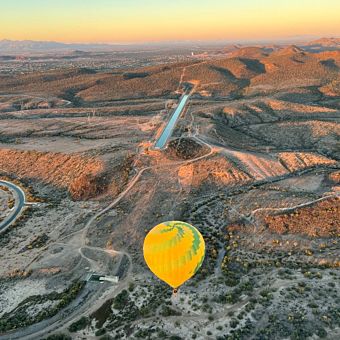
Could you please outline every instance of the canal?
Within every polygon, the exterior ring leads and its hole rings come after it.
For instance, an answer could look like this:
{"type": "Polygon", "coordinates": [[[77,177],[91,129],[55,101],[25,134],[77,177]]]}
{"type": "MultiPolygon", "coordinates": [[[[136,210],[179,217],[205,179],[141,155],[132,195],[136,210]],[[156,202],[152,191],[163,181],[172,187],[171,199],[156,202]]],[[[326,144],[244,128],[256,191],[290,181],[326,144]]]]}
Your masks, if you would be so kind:
{"type": "Polygon", "coordinates": [[[177,121],[181,114],[190,96],[191,95],[185,94],[187,95],[183,95],[175,111],[172,115],[169,121],[163,131],[161,135],[155,144],[155,148],[159,149],[163,149],[165,146],[172,133],[177,121]]]}

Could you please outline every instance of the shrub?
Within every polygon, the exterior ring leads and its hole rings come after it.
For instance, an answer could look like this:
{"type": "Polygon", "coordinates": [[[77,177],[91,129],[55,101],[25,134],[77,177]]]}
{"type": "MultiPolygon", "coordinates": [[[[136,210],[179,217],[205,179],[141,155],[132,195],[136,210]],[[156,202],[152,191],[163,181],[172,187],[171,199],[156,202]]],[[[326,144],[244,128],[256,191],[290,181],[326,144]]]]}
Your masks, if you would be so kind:
{"type": "Polygon", "coordinates": [[[95,332],[95,336],[100,336],[105,334],[106,333],[106,329],[104,328],[102,328],[100,329],[95,332]]]}
{"type": "Polygon", "coordinates": [[[129,297],[129,295],[127,290],[124,290],[116,296],[114,300],[113,307],[118,310],[122,310],[124,308],[128,301],[129,297]]]}
{"type": "Polygon", "coordinates": [[[88,318],[84,316],[77,321],[71,324],[68,329],[71,332],[76,332],[85,329],[90,322],[88,318]]]}
{"type": "Polygon", "coordinates": [[[69,336],[64,334],[59,333],[61,334],[54,334],[47,337],[46,340],[71,340],[73,339],[69,336]]]}

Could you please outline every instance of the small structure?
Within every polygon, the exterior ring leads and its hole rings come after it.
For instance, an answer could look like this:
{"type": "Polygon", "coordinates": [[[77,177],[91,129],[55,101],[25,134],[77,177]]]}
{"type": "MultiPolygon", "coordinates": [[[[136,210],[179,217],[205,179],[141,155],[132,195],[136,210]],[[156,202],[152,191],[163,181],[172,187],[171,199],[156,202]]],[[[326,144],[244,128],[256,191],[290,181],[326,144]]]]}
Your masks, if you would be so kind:
{"type": "Polygon", "coordinates": [[[105,281],[113,283],[118,283],[119,281],[119,277],[117,276],[101,276],[100,278],[99,276],[99,281],[105,281]]]}
{"type": "Polygon", "coordinates": [[[89,273],[89,274],[86,279],[86,281],[92,281],[103,282],[105,281],[117,284],[119,281],[119,277],[117,276],[109,276],[102,274],[93,273],[89,273]]]}

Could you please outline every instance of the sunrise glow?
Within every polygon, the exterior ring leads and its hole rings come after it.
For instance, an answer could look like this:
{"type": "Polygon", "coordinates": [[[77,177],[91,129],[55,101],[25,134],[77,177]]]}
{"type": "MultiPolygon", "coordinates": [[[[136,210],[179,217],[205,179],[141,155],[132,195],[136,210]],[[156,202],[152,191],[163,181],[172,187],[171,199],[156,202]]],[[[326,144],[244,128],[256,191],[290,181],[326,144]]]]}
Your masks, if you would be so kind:
{"type": "Polygon", "coordinates": [[[51,40],[69,42],[134,42],[172,40],[192,40],[255,39],[273,39],[306,35],[322,36],[340,34],[340,2],[336,0],[303,0],[297,1],[293,0],[281,1],[259,0],[228,1],[222,0],[203,1],[199,0],[174,0],[170,1],[156,0],[61,0],[57,1],[35,0],[23,0],[5,1],[1,0],[0,5],[0,39],[30,40],[51,40]]]}

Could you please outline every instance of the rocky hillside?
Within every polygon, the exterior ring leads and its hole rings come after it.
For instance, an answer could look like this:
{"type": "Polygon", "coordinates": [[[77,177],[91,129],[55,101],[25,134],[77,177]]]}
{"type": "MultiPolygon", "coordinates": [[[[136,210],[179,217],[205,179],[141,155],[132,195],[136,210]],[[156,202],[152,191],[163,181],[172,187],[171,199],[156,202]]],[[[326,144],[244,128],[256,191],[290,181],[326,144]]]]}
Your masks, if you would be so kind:
{"type": "Polygon", "coordinates": [[[33,151],[21,151],[5,149],[0,149],[0,172],[6,175],[14,175],[20,178],[40,182],[54,186],[58,188],[65,189],[69,191],[73,199],[77,200],[94,197],[103,192],[108,187],[103,184],[104,179],[103,177],[105,166],[104,162],[99,159],[87,157],[75,154],[69,155],[58,153],[44,153],[33,151]]]}

